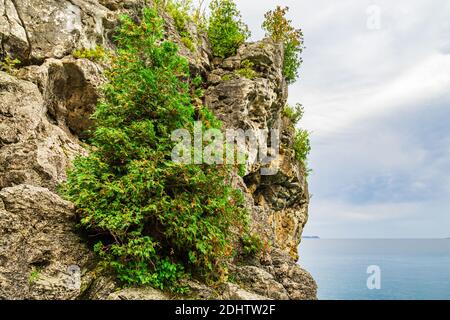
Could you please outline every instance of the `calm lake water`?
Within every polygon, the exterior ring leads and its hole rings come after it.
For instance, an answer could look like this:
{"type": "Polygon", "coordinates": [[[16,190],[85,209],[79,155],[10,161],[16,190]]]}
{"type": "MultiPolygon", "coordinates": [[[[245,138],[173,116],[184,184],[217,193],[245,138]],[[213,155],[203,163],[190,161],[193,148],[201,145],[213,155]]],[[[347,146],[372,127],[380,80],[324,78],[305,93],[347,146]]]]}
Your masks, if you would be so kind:
{"type": "Polygon", "coordinates": [[[300,259],[299,264],[310,272],[317,281],[319,299],[334,300],[407,300],[413,299],[422,300],[436,299],[441,300],[450,300],[450,240],[343,240],[303,239],[299,249],[300,259]],[[368,290],[367,281],[371,274],[367,273],[368,266],[378,266],[380,273],[381,289],[368,290]]]}

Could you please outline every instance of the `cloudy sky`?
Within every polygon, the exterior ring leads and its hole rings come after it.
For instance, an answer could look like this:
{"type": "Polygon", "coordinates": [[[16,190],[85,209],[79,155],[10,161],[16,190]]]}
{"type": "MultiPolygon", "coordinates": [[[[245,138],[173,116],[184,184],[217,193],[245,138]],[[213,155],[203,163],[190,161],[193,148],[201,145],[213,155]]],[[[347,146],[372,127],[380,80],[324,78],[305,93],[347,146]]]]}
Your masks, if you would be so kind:
{"type": "Polygon", "coordinates": [[[313,195],[310,210],[310,220],[304,234],[332,238],[431,238],[450,237],[450,0],[398,0],[394,1],[336,0],[237,0],[238,5],[256,40],[263,36],[260,26],[265,12],[278,4],[290,6],[290,18],[304,30],[306,50],[300,80],[290,88],[290,101],[303,103],[307,112],[301,126],[312,131],[312,151],[310,165],[314,171],[310,179],[310,188],[313,195]]]}

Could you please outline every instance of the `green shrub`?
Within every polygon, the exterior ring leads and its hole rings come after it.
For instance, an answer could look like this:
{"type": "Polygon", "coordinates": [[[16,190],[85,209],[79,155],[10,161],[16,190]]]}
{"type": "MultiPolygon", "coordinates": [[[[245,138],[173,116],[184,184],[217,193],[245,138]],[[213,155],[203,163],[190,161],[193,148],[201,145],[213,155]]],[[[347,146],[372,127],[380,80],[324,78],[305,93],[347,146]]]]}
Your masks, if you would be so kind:
{"type": "Polygon", "coordinates": [[[241,238],[241,242],[243,251],[243,255],[246,257],[254,257],[261,253],[263,249],[263,243],[259,236],[253,233],[250,233],[245,235],[241,238]]]}
{"type": "MultiPolygon", "coordinates": [[[[204,84],[203,79],[199,74],[192,79],[191,80],[190,84],[191,88],[191,96],[193,100],[200,99],[204,97],[205,93],[203,86],[204,84]]],[[[206,108],[202,108],[202,110],[207,110],[206,108]]]]}
{"type": "Polygon", "coordinates": [[[104,62],[108,61],[110,55],[109,54],[102,46],[98,45],[93,49],[87,49],[85,48],[78,50],[73,51],[72,55],[76,58],[79,59],[86,59],[90,60],[94,62],[104,62]]]}
{"type": "Polygon", "coordinates": [[[33,267],[29,276],[29,277],[28,281],[30,285],[34,283],[38,280],[39,280],[41,271],[40,268],[36,267],[33,267]]]}
{"type": "Polygon", "coordinates": [[[163,6],[164,10],[168,12],[173,19],[175,27],[181,38],[181,42],[192,52],[195,52],[196,48],[195,42],[187,26],[190,21],[192,21],[191,12],[193,8],[192,0],[166,0],[163,6]]]}
{"type": "Polygon", "coordinates": [[[245,177],[247,169],[245,164],[240,164],[238,167],[238,175],[243,178],[244,177],[245,177]]]}
{"type": "Polygon", "coordinates": [[[294,126],[301,120],[304,114],[304,109],[302,105],[298,103],[294,106],[292,107],[289,105],[287,103],[283,111],[283,115],[290,119],[290,120],[294,126]]]}
{"type": "Polygon", "coordinates": [[[210,7],[210,15],[208,23],[207,33],[212,46],[213,54],[218,57],[225,58],[235,54],[240,45],[244,43],[250,36],[250,32],[247,26],[242,22],[239,10],[237,8],[233,0],[212,0],[210,7]]]}
{"type": "Polygon", "coordinates": [[[233,79],[233,74],[225,74],[221,77],[222,81],[229,81],[233,79]]]}
{"type": "Polygon", "coordinates": [[[194,42],[191,37],[181,37],[181,41],[185,46],[187,48],[192,52],[194,52],[196,51],[196,47],[194,43],[194,42]]]}
{"type": "Polygon", "coordinates": [[[191,20],[190,12],[192,7],[192,0],[167,0],[165,6],[165,8],[170,15],[171,15],[174,20],[175,26],[177,30],[181,33],[188,33],[187,27],[187,23],[191,20]]]}
{"type": "Polygon", "coordinates": [[[253,69],[254,67],[254,63],[248,60],[244,60],[241,63],[241,65],[240,69],[236,72],[239,76],[244,77],[249,79],[253,79],[257,77],[258,75],[258,73],[253,69]]]}
{"type": "MultiPolygon", "coordinates": [[[[232,244],[238,241],[235,230],[247,230],[248,213],[242,208],[243,197],[240,191],[234,189],[226,183],[231,169],[226,166],[188,165],[178,164],[171,161],[171,153],[174,146],[170,136],[173,130],[184,128],[193,131],[193,122],[198,119],[202,120],[206,128],[219,126],[218,122],[206,108],[198,110],[191,104],[191,89],[185,79],[189,79],[189,69],[187,60],[179,55],[175,44],[163,39],[163,22],[154,9],[145,9],[139,26],[131,18],[124,16],[116,40],[118,49],[108,73],[108,83],[104,88],[104,98],[98,105],[93,117],[96,127],[89,156],[76,158],[73,169],[68,172],[68,182],[61,187],[64,197],[76,204],[81,226],[96,240],[95,250],[102,259],[102,263],[113,270],[124,284],[137,285],[150,285],[157,288],[184,291],[177,284],[179,279],[190,274],[212,281],[219,281],[226,278],[227,270],[226,266],[232,258],[232,244]]],[[[198,83],[200,79],[196,78],[190,82],[198,83]]]]}
{"type": "Polygon", "coordinates": [[[292,21],[287,19],[286,15],[290,9],[287,7],[283,8],[278,6],[274,11],[270,11],[265,14],[265,20],[262,26],[265,31],[267,36],[271,37],[274,41],[283,43],[285,48],[283,73],[288,84],[295,82],[298,77],[298,71],[302,63],[301,53],[303,52],[303,32],[299,29],[295,29],[292,25],[292,21]]]}
{"type": "Polygon", "coordinates": [[[21,62],[20,60],[11,58],[7,54],[0,62],[0,71],[3,71],[11,75],[13,75],[17,72],[16,68],[21,62]]]}
{"type": "MultiPolygon", "coordinates": [[[[310,139],[310,133],[306,130],[299,129],[295,129],[295,134],[293,142],[293,149],[295,153],[295,158],[304,165],[305,168],[308,174],[310,171],[307,167],[307,159],[309,154],[311,150],[310,139]]],[[[294,128],[303,117],[304,113],[304,107],[298,103],[292,107],[287,103],[283,111],[283,115],[288,118],[291,122],[294,128]]]]}
{"type": "Polygon", "coordinates": [[[300,129],[296,131],[296,136],[295,134],[293,148],[295,152],[295,156],[298,161],[305,165],[306,168],[307,164],[307,158],[311,150],[310,141],[310,135],[308,131],[300,129]]]}
{"type": "Polygon", "coordinates": [[[206,24],[206,20],[204,8],[205,0],[197,0],[195,6],[193,0],[154,0],[156,7],[167,12],[171,15],[175,22],[175,26],[178,31],[185,30],[186,23],[190,21],[194,22],[197,27],[203,30],[206,24]]]}

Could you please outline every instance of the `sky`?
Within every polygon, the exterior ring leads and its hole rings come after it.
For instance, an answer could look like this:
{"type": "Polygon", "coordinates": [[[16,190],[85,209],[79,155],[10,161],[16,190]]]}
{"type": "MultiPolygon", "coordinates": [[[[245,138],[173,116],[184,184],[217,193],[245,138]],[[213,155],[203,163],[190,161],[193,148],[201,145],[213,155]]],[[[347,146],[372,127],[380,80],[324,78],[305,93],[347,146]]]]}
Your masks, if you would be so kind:
{"type": "Polygon", "coordinates": [[[394,1],[336,0],[236,0],[244,19],[252,31],[252,40],[259,40],[265,35],[260,27],[265,12],[279,5],[291,7],[289,16],[304,32],[306,49],[303,55],[303,64],[299,81],[290,87],[290,103],[303,103],[306,113],[300,125],[312,134],[312,151],[309,162],[313,172],[309,178],[312,197],[310,207],[310,219],[303,234],[327,238],[450,238],[450,0],[398,0],[394,1]]]}

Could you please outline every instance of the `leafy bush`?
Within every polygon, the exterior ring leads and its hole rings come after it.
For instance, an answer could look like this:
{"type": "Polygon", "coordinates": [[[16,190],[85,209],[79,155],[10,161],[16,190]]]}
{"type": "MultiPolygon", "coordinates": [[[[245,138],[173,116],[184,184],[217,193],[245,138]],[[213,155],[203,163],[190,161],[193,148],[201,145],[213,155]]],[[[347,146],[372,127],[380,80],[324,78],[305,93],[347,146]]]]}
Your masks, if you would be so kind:
{"type": "Polygon", "coordinates": [[[295,152],[295,156],[297,160],[305,165],[306,168],[307,162],[307,158],[311,150],[310,139],[310,135],[308,131],[300,129],[296,131],[296,136],[295,134],[293,148],[295,152]]]}
{"type": "Polygon", "coordinates": [[[20,60],[11,58],[7,54],[0,62],[0,71],[3,71],[11,75],[13,75],[17,72],[16,68],[21,62],[20,60]]]}
{"type": "Polygon", "coordinates": [[[188,31],[186,25],[191,19],[190,15],[190,11],[192,6],[192,0],[167,0],[164,7],[174,20],[176,29],[179,33],[183,33],[183,35],[187,35],[188,31]]]}
{"type": "MultiPolygon", "coordinates": [[[[243,198],[241,192],[232,188],[226,183],[231,171],[225,166],[189,165],[177,164],[171,161],[171,153],[174,146],[170,136],[173,130],[184,128],[192,132],[194,120],[201,119],[206,127],[219,125],[218,121],[204,108],[198,110],[192,104],[189,83],[180,79],[189,79],[188,61],[178,55],[176,44],[163,39],[163,22],[154,9],[145,9],[139,25],[125,15],[116,39],[118,50],[108,74],[109,83],[104,87],[104,98],[98,105],[93,116],[96,126],[89,156],[77,158],[68,174],[68,180],[61,190],[64,196],[75,204],[83,227],[98,240],[95,249],[106,266],[112,268],[123,283],[137,285],[150,285],[161,289],[182,290],[176,283],[180,278],[192,274],[213,281],[223,280],[227,273],[226,265],[232,258],[232,244],[239,240],[235,234],[245,232],[249,214],[242,208],[243,198]]],[[[190,81],[197,84],[201,80],[197,78],[190,81]]]]}
{"type": "Polygon", "coordinates": [[[294,126],[301,120],[304,114],[304,109],[302,105],[298,103],[294,106],[292,107],[289,105],[287,103],[283,111],[283,115],[290,119],[290,120],[294,126]]]}
{"type": "Polygon", "coordinates": [[[29,276],[29,277],[28,281],[30,285],[34,283],[38,280],[39,280],[40,275],[41,271],[40,268],[36,267],[33,267],[29,276]]]}
{"type": "Polygon", "coordinates": [[[194,52],[196,51],[196,47],[194,43],[194,42],[191,37],[183,37],[182,36],[181,41],[185,46],[187,48],[192,52],[194,52]]]}
{"type": "MultiPolygon", "coordinates": [[[[310,133],[306,130],[299,129],[295,129],[295,134],[293,144],[293,148],[295,152],[295,156],[298,161],[304,164],[305,168],[307,165],[307,158],[311,150],[310,141],[310,133]]],[[[304,113],[304,107],[298,103],[292,107],[287,103],[283,111],[283,115],[288,118],[291,122],[294,128],[303,117],[304,113]]]]}
{"type": "Polygon", "coordinates": [[[80,59],[87,59],[96,62],[104,62],[108,60],[109,56],[108,52],[101,46],[97,45],[96,48],[92,49],[88,49],[84,48],[79,50],[75,50],[72,54],[75,58],[80,59]]]}
{"type": "Polygon", "coordinates": [[[213,54],[218,57],[225,58],[235,54],[240,45],[244,43],[250,36],[250,32],[247,26],[242,22],[240,13],[233,0],[213,0],[210,4],[210,15],[208,23],[207,33],[212,46],[213,54]]]}
{"type": "Polygon", "coordinates": [[[192,20],[200,29],[204,29],[206,22],[205,13],[204,8],[205,0],[198,0],[194,6],[194,0],[154,0],[153,2],[161,9],[166,11],[172,16],[175,21],[175,25],[179,32],[181,30],[186,27],[186,22],[192,20]]]}
{"type": "Polygon", "coordinates": [[[164,9],[171,15],[174,20],[174,24],[181,38],[182,43],[193,53],[196,49],[195,41],[192,36],[187,27],[188,23],[192,21],[191,14],[192,8],[193,10],[192,0],[167,0],[164,5],[164,9]]]}
{"type": "Polygon", "coordinates": [[[241,66],[239,70],[237,70],[237,74],[242,77],[248,78],[249,79],[253,79],[257,77],[258,75],[258,73],[253,69],[254,67],[254,63],[248,60],[244,60],[241,62],[241,66]]]}
{"type": "Polygon", "coordinates": [[[274,11],[270,11],[265,14],[265,20],[262,26],[265,31],[267,36],[271,37],[274,41],[283,43],[285,51],[284,58],[283,74],[289,84],[295,82],[298,77],[298,71],[302,63],[301,53],[303,52],[303,32],[299,29],[295,29],[292,25],[292,21],[287,19],[286,16],[289,10],[288,6],[284,8],[278,6],[274,11]]]}
{"type": "Polygon", "coordinates": [[[234,74],[224,74],[221,78],[222,81],[229,81],[233,79],[234,74]]]}
{"type": "Polygon", "coordinates": [[[295,158],[303,164],[308,174],[310,171],[307,167],[307,159],[309,154],[311,150],[310,139],[310,134],[307,130],[297,129],[295,127],[298,123],[303,117],[304,113],[304,107],[298,103],[292,107],[287,104],[283,111],[283,115],[290,120],[295,130],[295,134],[293,142],[293,149],[295,153],[295,158]]]}
{"type": "Polygon", "coordinates": [[[253,233],[248,233],[241,238],[242,247],[243,251],[243,255],[246,257],[253,257],[260,253],[263,249],[263,243],[259,236],[253,233]]]}

